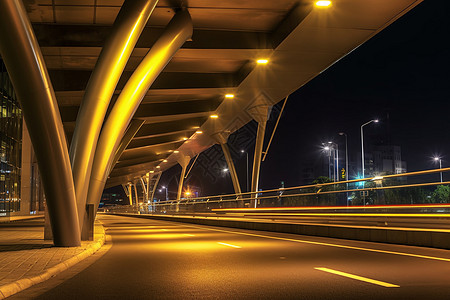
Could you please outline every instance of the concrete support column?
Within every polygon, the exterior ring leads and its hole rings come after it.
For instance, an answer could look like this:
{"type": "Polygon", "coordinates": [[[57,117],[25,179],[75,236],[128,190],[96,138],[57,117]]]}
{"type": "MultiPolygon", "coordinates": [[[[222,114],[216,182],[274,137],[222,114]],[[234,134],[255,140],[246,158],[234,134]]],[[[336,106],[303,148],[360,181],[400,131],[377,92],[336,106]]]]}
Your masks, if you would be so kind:
{"type": "Polygon", "coordinates": [[[137,182],[133,182],[134,191],[136,199],[135,202],[136,206],[140,205],[139,204],[139,197],[137,189],[137,182]]]}
{"type": "Polygon", "coordinates": [[[257,194],[259,186],[259,179],[264,139],[266,126],[270,111],[271,107],[268,100],[265,96],[261,95],[261,96],[257,98],[252,106],[248,108],[248,112],[258,123],[257,135],[255,144],[255,148],[253,164],[252,179],[251,189],[252,195],[251,207],[257,208],[257,194]]]}
{"type": "Polygon", "coordinates": [[[8,71],[23,112],[38,163],[42,180],[44,186],[55,246],[79,246],[81,238],[72,173],[65,135],[58,106],[52,85],[45,64],[44,60],[24,6],[21,0],[1,0],[0,5],[1,16],[0,21],[0,53],[8,71]]]}
{"type": "MultiPolygon", "coordinates": [[[[34,188],[32,180],[32,166],[33,162],[32,157],[32,146],[29,134],[25,122],[22,122],[22,143],[21,182],[21,190],[20,215],[29,215],[32,206],[32,202],[36,202],[33,196],[34,188]]],[[[38,211],[40,207],[35,207],[35,210],[38,211]]]]}
{"type": "Polygon", "coordinates": [[[177,194],[177,199],[176,212],[180,211],[179,210],[179,204],[178,204],[181,198],[182,191],[183,187],[184,179],[186,172],[186,170],[191,158],[188,156],[180,155],[179,159],[178,157],[178,162],[182,168],[181,172],[180,177],[177,194]]]}
{"type": "Polygon", "coordinates": [[[132,196],[132,189],[131,184],[130,182],[127,186],[128,192],[129,201],[129,205],[131,206],[133,205],[132,196]]]}
{"type": "Polygon", "coordinates": [[[146,180],[146,181],[144,181],[144,177],[140,177],[140,181],[143,191],[143,200],[144,204],[147,204],[148,202],[148,174],[145,176],[146,180]],[[147,185],[146,183],[147,182],[147,185]]]}
{"type": "Polygon", "coordinates": [[[241,194],[241,190],[239,182],[237,173],[227,144],[227,140],[229,136],[229,133],[221,132],[217,132],[211,136],[216,142],[220,144],[226,160],[231,179],[232,179],[233,186],[234,188],[235,194],[241,194]]]}
{"type": "Polygon", "coordinates": [[[238,177],[233,160],[232,159],[229,149],[227,145],[227,140],[229,136],[229,133],[223,132],[217,132],[211,136],[216,142],[220,144],[226,160],[228,168],[232,181],[235,193],[236,194],[241,194],[241,190],[238,177]]]}
{"type": "Polygon", "coordinates": [[[232,181],[235,193],[235,194],[239,195],[241,194],[241,190],[237,173],[227,144],[223,143],[221,143],[221,145],[225,158],[227,162],[228,168],[232,181]]]}

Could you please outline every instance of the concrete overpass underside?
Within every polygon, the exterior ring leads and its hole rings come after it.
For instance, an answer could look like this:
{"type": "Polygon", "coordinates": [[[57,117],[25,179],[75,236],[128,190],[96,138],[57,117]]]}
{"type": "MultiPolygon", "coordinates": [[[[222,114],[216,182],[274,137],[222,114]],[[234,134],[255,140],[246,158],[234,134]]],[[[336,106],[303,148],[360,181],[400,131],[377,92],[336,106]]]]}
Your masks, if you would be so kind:
{"type": "MultiPolygon", "coordinates": [[[[23,0],[22,16],[31,22],[32,29],[13,18],[1,21],[0,50],[22,105],[27,126],[32,128],[45,121],[46,114],[51,128],[58,128],[59,121],[64,131],[54,135],[64,136],[65,145],[59,146],[55,153],[60,153],[61,161],[41,159],[52,146],[49,139],[45,142],[38,140],[47,131],[38,128],[29,130],[44,181],[56,245],[77,245],[86,222],[85,204],[97,206],[102,189],[151,177],[178,163],[185,167],[187,161],[216,143],[226,144],[227,136],[254,119],[265,126],[268,108],[298,89],[421,2],[413,0],[392,1],[388,0],[334,0],[329,7],[318,7],[314,1],[284,0],[209,1],[197,0],[183,1],[59,0],[23,0]],[[43,111],[40,120],[30,102],[44,103],[39,96],[20,91],[28,87],[18,83],[31,74],[25,71],[33,62],[26,62],[18,72],[21,52],[14,50],[26,40],[6,36],[12,27],[19,32],[35,35],[38,44],[22,53],[40,53],[43,63],[36,63],[36,69],[47,72],[55,96],[47,96],[58,104],[43,111]],[[64,191],[51,190],[57,178],[66,178],[64,191]],[[57,218],[63,209],[70,217],[71,226],[57,218]],[[64,169],[46,166],[61,163],[64,169]],[[257,63],[261,59],[266,59],[267,63],[257,63]]],[[[2,11],[16,11],[13,15],[21,16],[20,0],[3,0],[2,11]]],[[[257,175],[252,187],[257,187],[257,175]]]]}

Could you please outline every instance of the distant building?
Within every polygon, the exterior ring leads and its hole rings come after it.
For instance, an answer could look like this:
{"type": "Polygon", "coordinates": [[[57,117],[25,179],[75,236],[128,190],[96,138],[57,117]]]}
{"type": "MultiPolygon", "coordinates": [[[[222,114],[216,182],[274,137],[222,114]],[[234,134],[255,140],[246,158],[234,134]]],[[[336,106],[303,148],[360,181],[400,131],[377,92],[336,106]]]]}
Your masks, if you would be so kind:
{"type": "Polygon", "coordinates": [[[407,162],[402,160],[401,151],[401,147],[394,145],[381,145],[379,146],[375,146],[373,152],[373,161],[374,169],[373,171],[377,174],[385,175],[386,174],[399,174],[407,172],[407,162]]]}

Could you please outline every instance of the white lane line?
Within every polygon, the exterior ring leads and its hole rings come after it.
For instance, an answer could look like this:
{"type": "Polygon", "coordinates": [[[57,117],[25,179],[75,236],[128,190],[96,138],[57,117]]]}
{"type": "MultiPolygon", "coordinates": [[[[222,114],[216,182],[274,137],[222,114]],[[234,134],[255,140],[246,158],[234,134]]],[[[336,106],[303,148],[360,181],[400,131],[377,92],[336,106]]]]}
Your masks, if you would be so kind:
{"type": "Polygon", "coordinates": [[[397,285],[385,282],[356,275],[339,271],[327,268],[321,267],[315,267],[314,269],[326,272],[345,277],[365,282],[385,287],[399,287],[401,286],[397,285]]]}
{"type": "Polygon", "coordinates": [[[221,242],[217,242],[218,244],[230,247],[237,248],[242,248],[242,247],[235,245],[225,243],[221,242]]]}
{"type": "Polygon", "coordinates": [[[253,234],[244,232],[240,232],[225,230],[215,229],[204,227],[185,225],[187,227],[200,229],[214,231],[236,234],[241,235],[272,239],[293,242],[332,247],[347,249],[351,249],[355,250],[371,252],[387,254],[404,256],[425,259],[441,261],[450,262],[450,258],[436,257],[416,254],[376,249],[359,247],[350,246],[339,244],[326,243],[303,240],[298,239],[286,238],[256,234],[253,234]]]}

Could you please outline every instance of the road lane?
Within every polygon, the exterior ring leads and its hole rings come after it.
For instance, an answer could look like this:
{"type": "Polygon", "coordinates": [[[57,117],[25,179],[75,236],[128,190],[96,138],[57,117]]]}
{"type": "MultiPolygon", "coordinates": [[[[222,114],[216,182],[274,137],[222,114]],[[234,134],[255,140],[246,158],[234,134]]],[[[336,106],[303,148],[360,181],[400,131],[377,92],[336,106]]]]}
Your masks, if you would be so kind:
{"type": "MultiPolygon", "coordinates": [[[[112,247],[108,252],[81,272],[52,289],[31,297],[38,299],[225,299],[428,299],[446,299],[450,294],[450,261],[431,259],[426,257],[450,259],[450,251],[443,250],[353,241],[234,229],[227,229],[162,221],[114,216],[100,216],[107,233],[112,238],[112,247]],[[315,268],[324,268],[401,286],[393,289],[325,272],[315,268]],[[412,254],[417,256],[405,256],[396,253],[412,254]]],[[[18,294],[18,299],[23,299],[23,295],[18,294]]]]}

